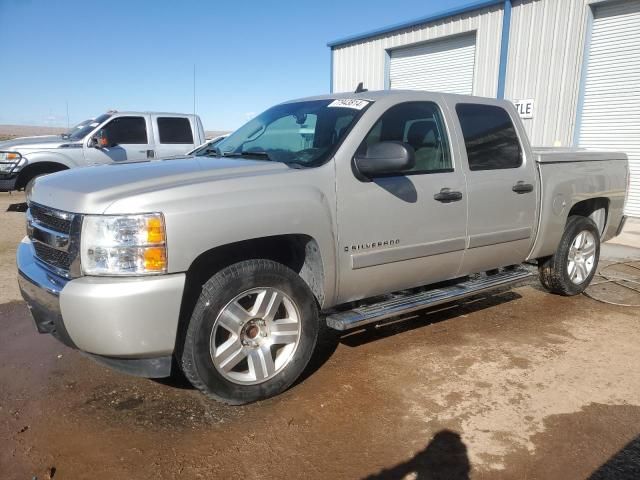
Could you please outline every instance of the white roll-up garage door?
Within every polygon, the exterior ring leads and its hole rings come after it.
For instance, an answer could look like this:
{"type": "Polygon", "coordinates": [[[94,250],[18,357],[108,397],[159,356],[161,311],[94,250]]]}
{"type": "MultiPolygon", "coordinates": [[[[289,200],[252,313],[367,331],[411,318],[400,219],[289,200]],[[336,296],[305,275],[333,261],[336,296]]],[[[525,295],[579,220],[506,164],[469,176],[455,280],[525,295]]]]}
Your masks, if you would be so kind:
{"type": "Polygon", "coordinates": [[[389,71],[390,89],[410,89],[462,94],[472,94],[476,45],[475,34],[455,36],[414,46],[401,48],[391,51],[389,71]]]}
{"type": "Polygon", "coordinates": [[[580,131],[580,145],[587,148],[606,149],[614,149],[625,152],[629,157],[631,176],[631,188],[627,203],[627,214],[640,217],[640,0],[633,0],[622,2],[613,2],[597,7],[594,12],[594,19],[588,59],[587,73],[580,131]]]}

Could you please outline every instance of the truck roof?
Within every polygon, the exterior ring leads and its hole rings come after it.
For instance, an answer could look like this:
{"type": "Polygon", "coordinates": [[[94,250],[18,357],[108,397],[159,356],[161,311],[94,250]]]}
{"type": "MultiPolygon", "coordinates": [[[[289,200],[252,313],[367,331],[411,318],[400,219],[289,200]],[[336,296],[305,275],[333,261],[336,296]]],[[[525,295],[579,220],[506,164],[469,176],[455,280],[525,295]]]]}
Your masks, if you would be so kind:
{"type": "Polygon", "coordinates": [[[485,97],[434,92],[413,90],[378,90],[376,91],[368,91],[356,93],[352,92],[335,93],[301,98],[289,101],[283,103],[288,103],[302,101],[330,99],[353,98],[374,101],[389,98],[404,98],[411,97],[417,99],[423,97],[430,100],[434,94],[439,95],[448,100],[453,102],[470,101],[486,100],[489,104],[504,103],[513,104],[507,100],[485,97]]]}
{"type": "Polygon", "coordinates": [[[156,115],[177,116],[181,116],[186,117],[184,116],[193,117],[198,115],[191,113],[160,112],[156,111],[127,111],[113,110],[104,113],[109,113],[113,115],[156,115]]]}

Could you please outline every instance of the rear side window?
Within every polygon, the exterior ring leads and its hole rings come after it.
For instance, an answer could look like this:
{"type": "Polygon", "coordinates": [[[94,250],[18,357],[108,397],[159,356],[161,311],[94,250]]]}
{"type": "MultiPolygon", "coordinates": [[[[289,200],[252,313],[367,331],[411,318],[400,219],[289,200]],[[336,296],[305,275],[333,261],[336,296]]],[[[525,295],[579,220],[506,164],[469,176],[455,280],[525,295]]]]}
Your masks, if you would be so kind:
{"type": "Polygon", "coordinates": [[[522,160],[520,145],[514,126],[507,112],[501,107],[489,105],[471,104],[457,104],[456,110],[462,128],[470,170],[488,170],[517,168],[521,166],[522,160]]]}
{"type": "Polygon", "coordinates": [[[115,144],[147,144],[148,142],[147,138],[146,123],[144,117],[117,117],[107,124],[104,128],[110,141],[115,144]]]}
{"type": "Polygon", "coordinates": [[[193,144],[193,138],[192,131],[189,119],[185,118],[167,117],[158,117],[157,121],[160,143],[167,144],[193,144]]]}

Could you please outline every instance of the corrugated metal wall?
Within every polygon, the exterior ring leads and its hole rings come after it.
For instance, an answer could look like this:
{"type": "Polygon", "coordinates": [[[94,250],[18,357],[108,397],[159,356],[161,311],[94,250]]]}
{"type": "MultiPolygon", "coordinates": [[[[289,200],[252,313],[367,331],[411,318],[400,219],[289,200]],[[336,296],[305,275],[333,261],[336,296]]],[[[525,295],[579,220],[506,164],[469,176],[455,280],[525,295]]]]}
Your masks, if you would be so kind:
{"type": "Polygon", "coordinates": [[[622,151],[628,154],[631,177],[631,186],[626,206],[626,213],[640,218],[640,0],[626,0],[622,2],[609,3],[596,9],[589,49],[580,133],[580,145],[589,148],[606,150],[611,149],[622,151]]]}
{"type": "Polygon", "coordinates": [[[502,29],[502,7],[496,6],[448,18],[427,24],[406,29],[333,48],[333,92],[353,91],[359,82],[363,82],[365,87],[371,90],[380,90],[385,88],[385,66],[386,50],[458,34],[477,31],[477,42],[474,75],[474,95],[495,97],[497,88],[501,33],[502,29]]]}
{"type": "Polygon", "coordinates": [[[505,95],[510,100],[534,99],[534,118],[523,120],[533,145],[551,146],[556,145],[571,146],[573,142],[582,66],[588,14],[588,0],[513,0],[505,95]]]}

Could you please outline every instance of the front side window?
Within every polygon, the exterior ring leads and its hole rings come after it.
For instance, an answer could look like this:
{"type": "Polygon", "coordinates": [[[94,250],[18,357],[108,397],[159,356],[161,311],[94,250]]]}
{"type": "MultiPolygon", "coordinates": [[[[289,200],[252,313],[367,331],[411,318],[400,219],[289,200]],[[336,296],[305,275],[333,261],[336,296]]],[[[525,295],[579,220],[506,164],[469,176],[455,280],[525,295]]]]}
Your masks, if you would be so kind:
{"type": "Polygon", "coordinates": [[[193,136],[190,122],[188,118],[170,117],[158,117],[157,121],[160,143],[165,144],[193,144],[193,136]]]}
{"type": "Polygon", "coordinates": [[[142,117],[117,117],[107,124],[103,129],[109,140],[112,144],[148,144],[146,126],[146,120],[142,117]]]}
{"type": "Polygon", "coordinates": [[[491,105],[473,104],[457,104],[456,109],[464,137],[469,166],[471,171],[517,168],[522,165],[522,158],[519,140],[513,124],[509,115],[503,108],[491,105]]]}
{"type": "Polygon", "coordinates": [[[368,134],[360,148],[363,150],[367,147],[379,142],[396,141],[405,143],[414,148],[416,161],[414,168],[399,173],[433,173],[453,171],[451,155],[443,122],[439,109],[433,102],[407,102],[392,107],[384,113],[368,134]]]}
{"type": "Polygon", "coordinates": [[[350,102],[328,99],[288,103],[278,105],[267,110],[249,122],[215,146],[220,155],[274,161],[308,167],[319,165],[328,159],[369,104],[368,100],[358,102],[355,109],[350,102]]]}

